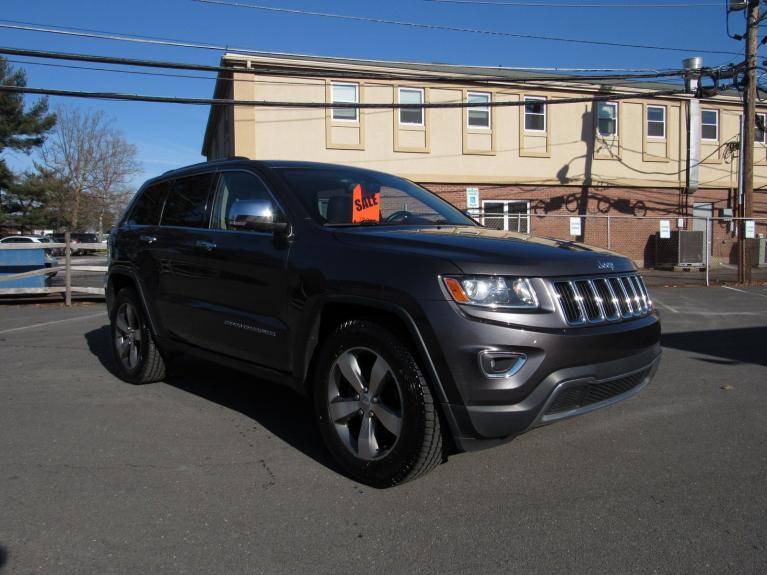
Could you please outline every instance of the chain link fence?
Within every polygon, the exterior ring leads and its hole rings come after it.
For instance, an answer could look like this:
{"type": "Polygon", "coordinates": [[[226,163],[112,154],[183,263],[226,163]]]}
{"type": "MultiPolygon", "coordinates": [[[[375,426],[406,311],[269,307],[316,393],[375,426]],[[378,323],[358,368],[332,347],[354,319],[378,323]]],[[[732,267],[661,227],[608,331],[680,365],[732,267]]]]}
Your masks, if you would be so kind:
{"type": "Polygon", "coordinates": [[[758,282],[767,282],[767,218],[749,218],[748,238],[743,239],[738,229],[741,218],[698,217],[626,216],[554,214],[518,213],[498,213],[480,210],[469,210],[470,214],[487,228],[496,229],[583,243],[596,247],[612,250],[632,259],[650,283],[657,285],[705,285],[737,282],[739,241],[744,241],[750,255],[752,279],[758,282]]]}

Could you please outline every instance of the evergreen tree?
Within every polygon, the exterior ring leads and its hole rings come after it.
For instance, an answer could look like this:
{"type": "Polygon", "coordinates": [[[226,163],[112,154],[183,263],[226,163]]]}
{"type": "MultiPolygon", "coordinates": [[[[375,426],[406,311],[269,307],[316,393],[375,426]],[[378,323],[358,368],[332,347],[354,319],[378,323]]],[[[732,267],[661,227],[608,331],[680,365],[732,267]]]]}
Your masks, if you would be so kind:
{"type": "MultiPolygon", "coordinates": [[[[46,98],[41,98],[29,108],[25,109],[22,94],[0,92],[0,154],[2,154],[6,148],[27,153],[44,142],[46,133],[54,127],[56,120],[55,114],[48,112],[48,103],[46,98]]],[[[0,81],[1,85],[22,87],[26,86],[26,75],[23,69],[15,69],[9,65],[5,58],[0,57],[0,81]]],[[[13,174],[6,164],[4,159],[0,156],[0,188],[5,189],[11,185],[13,178],[13,174]]]]}
{"type": "Polygon", "coordinates": [[[70,194],[65,184],[49,171],[42,169],[36,173],[25,173],[19,176],[15,177],[4,196],[4,211],[6,215],[6,225],[11,225],[24,233],[42,229],[52,229],[56,230],[68,223],[65,218],[66,210],[66,200],[70,194]]]}

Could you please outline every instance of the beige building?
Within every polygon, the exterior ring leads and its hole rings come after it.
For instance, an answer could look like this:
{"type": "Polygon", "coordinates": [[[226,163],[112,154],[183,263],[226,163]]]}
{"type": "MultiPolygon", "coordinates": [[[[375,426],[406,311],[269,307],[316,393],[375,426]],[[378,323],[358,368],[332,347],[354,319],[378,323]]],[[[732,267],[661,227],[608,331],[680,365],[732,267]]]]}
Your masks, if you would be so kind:
{"type": "MultiPolygon", "coordinates": [[[[339,104],[329,108],[293,108],[257,106],[212,106],[202,150],[208,160],[239,155],[255,159],[290,159],[338,163],[366,167],[401,175],[426,186],[460,207],[466,207],[467,192],[477,194],[484,212],[498,216],[499,227],[557,235],[563,223],[554,216],[567,214],[676,217],[689,215],[720,216],[735,208],[740,102],[736,94],[702,100],[700,186],[694,194],[686,194],[689,95],[647,96],[657,91],[681,89],[681,84],[649,82],[602,85],[592,81],[564,82],[555,76],[501,69],[276,55],[227,54],[221,63],[244,71],[220,73],[214,97],[253,101],[339,104]],[[471,108],[362,109],[344,108],[343,103],[454,103],[466,101],[491,105],[471,108]],[[607,93],[627,100],[555,104],[562,99],[589,98],[607,93]]],[[[655,221],[612,241],[610,247],[624,251],[640,263],[652,264],[648,244],[658,225],[655,221]]],[[[764,188],[767,184],[767,142],[764,131],[757,130],[754,211],[767,216],[764,188]]],[[[577,239],[605,243],[585,232],[577,239]]],[[[601,226],[591,225],[591,234],[597,234],[601,226]]],[[[731,226],[723,226],[721,232],[726,236],[731,226]]]]}

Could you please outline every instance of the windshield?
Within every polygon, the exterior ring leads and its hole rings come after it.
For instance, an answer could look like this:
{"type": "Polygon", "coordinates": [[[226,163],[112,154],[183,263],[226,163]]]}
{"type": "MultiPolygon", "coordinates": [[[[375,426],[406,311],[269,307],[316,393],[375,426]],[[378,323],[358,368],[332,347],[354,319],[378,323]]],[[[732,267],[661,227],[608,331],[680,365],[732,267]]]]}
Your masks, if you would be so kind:
{"type": "Polygon", "coordinates": [[[280,173],[314,221],[326,226],[385,225],[459,225],[476,226],[473,221],[457,209],[430,192],[406,180],[390,175],[346,168],[309,168],[278,168],[280,173]]]}

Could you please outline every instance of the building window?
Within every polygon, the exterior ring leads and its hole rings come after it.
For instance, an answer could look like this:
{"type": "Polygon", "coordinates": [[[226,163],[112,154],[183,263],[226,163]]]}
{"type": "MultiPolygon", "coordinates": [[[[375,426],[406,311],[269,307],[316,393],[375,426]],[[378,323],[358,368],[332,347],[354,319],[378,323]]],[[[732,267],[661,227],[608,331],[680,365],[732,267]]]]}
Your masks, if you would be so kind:
{"type": "Polygon", "coordinates": [[[608,102],[600,102],[598,105],[598,110],[597,129],[599,136],[607,137],[617,136],[618,128],[618,106],[616,103],[608,102]]]}
{"type": "Polygon", "coordinates": [[[525,97],[525,131],[546,132],[546,99],[542,97],[525,97]]]}
{"type": "MultiPolygon", "coordinates": [[[[424,108],[401,108],[399,111],[400,124],[405,125],[424,126],[424,108]]],[[[399,103],[404,104],[424,104],[424,90],[417,88],[399,88],[399,103]]]]}
{"type": "Polygon", "coordinates": [[[487,200],[483,202],[483,212],[481,220],[484,227],[500,230],[528,233],[530,228],[529,221],[530,214],[528,201],[487,200]]]}
{"type": "Polygon", "coordinates": [[[755,132],[755,142],[765,144],[763,143],[767,143],[765,136],[766,132],[765,127],[765,123],[767,116],[763,113],[756,113],[755,132]]]}
{"type": "Polygon", "coordinates": [[[701,133],[702,140],[713,141],[718,141],[719,137],[718,122],[719,124],[719,115],[718,110],[702,110],[701,117],[702,126],[701,133]]]}
{"type": "MultiPolygon", "coordinates": [[[[355,104],[359,103],[359,85],[355,83],[331,83],[331,98],[333,104],[346,103],[355,104]]],[[[353,107],[332,107],[332,119],[335,121],[345,121],[354,122],[358,121],[358,109],[353,107]]]]}
{"type": "Polygon", "coordinates": [[[666,134],[665,128],[666,122],[666,110],[665,106],[647,106],[647,138],[665,138],[666,134]]]}
{"type": "MultiPolygon", "coordinates": [[[[467,107],[467,124],[469,128],[490,128],[491,124],[490,113],[490,106],[467,107]]],[[[470,103],[482,103],[489,104],[491,97],[489,93],[479,92],[469,92],[467,95],[467,101],[470,103]]]]}

